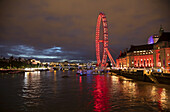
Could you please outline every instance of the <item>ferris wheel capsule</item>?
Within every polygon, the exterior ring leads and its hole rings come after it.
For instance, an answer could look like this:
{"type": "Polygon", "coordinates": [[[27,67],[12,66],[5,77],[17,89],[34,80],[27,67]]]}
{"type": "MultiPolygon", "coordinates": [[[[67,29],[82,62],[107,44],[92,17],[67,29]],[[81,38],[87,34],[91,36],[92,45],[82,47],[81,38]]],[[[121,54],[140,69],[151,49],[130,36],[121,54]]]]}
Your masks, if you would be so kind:
{"type": "Polygon", "coordinates": [[[98,17],[96,27],[96,51],[97,65],[101,66],[102,67],[106,66],[107,56],[108,56],[113,66],[116,65],[115,62],[112,57],[108,49],[108,26],[106,17],[104,13],[102,12],[101,12],[98,17]],[[103,35],[102,39],[100,39],[100,25],[102,21],[103,35]],[[102,61],[100,58],[100,52],[101,48],[103,50],[102,57],[102,61]],[[102,43],[102,47],[100,47],[100,43],[102,43]]]}

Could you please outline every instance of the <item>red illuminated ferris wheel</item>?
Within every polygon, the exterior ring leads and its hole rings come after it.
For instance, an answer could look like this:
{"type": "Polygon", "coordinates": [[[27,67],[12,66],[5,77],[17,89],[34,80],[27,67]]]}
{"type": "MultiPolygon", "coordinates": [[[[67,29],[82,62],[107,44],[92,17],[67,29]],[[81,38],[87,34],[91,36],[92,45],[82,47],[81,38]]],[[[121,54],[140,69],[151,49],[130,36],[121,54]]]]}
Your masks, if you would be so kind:
{"type": "Polygon", "coordinates": [[[108,56],[110,61],[111,61],[113,67],[114,66],[116,65],[115,62],[112,57],[108,49],[108,27],[106,18],[105,14],[101,12],[98,17],[97,21],[96,30],[96,52],[97,64],[102,67],[105,67],[107,62],[106,63],[107,59],[107,55],[108,56]],[[102,20],[103,35],[100,39],[100,24],[102,20]],[[100,52],[101,48],[103,52],[102,55],[102,61],[100,58],[100,52]],[[104,44],[101,46],[100,43],[104,44]]]}

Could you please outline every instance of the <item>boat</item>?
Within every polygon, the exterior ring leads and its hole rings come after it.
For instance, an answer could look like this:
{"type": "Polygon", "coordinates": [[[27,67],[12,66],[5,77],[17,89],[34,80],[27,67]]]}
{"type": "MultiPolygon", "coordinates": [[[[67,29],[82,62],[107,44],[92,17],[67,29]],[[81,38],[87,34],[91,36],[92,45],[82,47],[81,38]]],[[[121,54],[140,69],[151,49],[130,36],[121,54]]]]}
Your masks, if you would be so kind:
{"type": "Polygon", "coordinates": [[[82,72],[82,70],[80,69],[79,70],[78,69],[76,73],[78,74],[81,74],[82,72]]]}

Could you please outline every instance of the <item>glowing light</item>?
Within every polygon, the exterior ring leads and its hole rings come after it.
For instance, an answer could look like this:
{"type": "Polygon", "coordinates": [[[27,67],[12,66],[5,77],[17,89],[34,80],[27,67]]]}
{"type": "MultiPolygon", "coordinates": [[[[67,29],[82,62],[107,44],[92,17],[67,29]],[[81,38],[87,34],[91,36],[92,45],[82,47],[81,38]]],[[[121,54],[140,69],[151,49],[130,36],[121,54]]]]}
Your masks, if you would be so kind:
{"type": "Polygon", "coordinates": [[[114,64],[116,65],[113,59],[108,50],[108,28],[105,14],[104,13],[100,13],[97,20],[96,31],[96,51],[97,65],[102,66],[100,67],[106,66],[107,56],[108,56],[113,66],[114,64]],[[103,38],[104,39],[100,40],[100,35],[99,37],[100,31],[100,25],[102,19],[103,31],[103,38]],[[103,48],[103,52],[102,56],[103,54],[102,58],[102,62],[100,59],[100,43],[103,43],[103,46],[102,50],[103,48]]]}
{"type": "Polygon", "coordinates": [[[26,68],[23,70],[29,71],[42,70],[46,70],[48,68],[44,68],[43,67],[39,68],[26,68]]]}
{"type": "Polygon", "coordinates": [[[154,42],[153,36],[150,36],[148,40],[148,44],[153,44],[154,42]]]}

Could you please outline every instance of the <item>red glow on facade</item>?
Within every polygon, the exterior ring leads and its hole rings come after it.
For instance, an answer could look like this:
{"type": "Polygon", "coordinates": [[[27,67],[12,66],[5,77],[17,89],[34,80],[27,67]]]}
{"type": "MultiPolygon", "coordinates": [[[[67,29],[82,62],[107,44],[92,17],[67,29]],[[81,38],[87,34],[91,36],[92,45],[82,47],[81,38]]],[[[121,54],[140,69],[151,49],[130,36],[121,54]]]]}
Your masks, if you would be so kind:
{"type": "Polygon", "coordinates": [[[153,67],[153,55],[146,55],[142,56],[134,56],[134,67],[142,67],[140,68],[149,67],[153,67]]]}
{"type": "Polygon", "coordinates": [[[130,49],[124,50],[123,54],[121,51],[119,56],[116,60],[117,64],[117,68],[123,69],[138,68],[146,68],[154,70],[155,72],[170,73],[170,47],[169,42],[170,32],[164,32],[161,26],[160,30],[160,34],[158,37],[158,35],[154,37],[154,44],[149,44],[139,45],[133,46],[135,45],[131,45],[130,49]]]}

